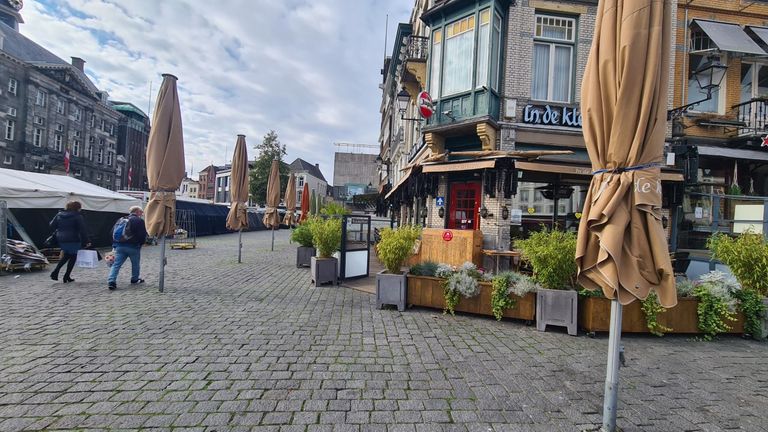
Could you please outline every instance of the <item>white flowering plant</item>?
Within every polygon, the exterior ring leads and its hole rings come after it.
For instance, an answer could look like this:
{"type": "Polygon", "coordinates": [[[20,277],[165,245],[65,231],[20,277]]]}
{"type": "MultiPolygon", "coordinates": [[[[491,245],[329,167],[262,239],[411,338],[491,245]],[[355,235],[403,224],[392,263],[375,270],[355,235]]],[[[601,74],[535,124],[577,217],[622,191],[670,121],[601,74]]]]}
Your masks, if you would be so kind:
{"type": "Polygon", "coordinates": [[[447,279],[443,284],[444,294],[446,306],[444,312],[454,314],[455,308],[461,297],[470,298],[479,294],[479,280],[485,281],[490,280],[491,275],[478,268],[476,265],[470,262],[465,262],[461,266],[455,267],[445,264],[439,264],[435,275],[447,279]]]}

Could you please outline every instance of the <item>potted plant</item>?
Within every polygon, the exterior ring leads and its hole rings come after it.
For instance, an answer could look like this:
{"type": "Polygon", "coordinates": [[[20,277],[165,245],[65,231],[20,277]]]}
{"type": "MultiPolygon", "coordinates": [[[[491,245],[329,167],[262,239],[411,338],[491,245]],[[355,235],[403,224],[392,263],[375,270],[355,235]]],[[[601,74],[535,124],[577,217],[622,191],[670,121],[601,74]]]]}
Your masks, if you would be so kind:
{"type": "Polygon", "coordinates": [[[501,320],[507,310],[515,308],[520,300],[527,296],[530,293],[535,292],[541,288],[531,277],[517,272],[503,272],[492,278],[491,308],[493,315],[497,320],[501,320]]]}
{"type": "Polygon", "coordinates": [[[708,241],[707,246],[711,251],[713,257],[727,265],[732,273],[743,288],[737,295],[741,297],[739,309],[745,315],[745,332],[751,334],[755,338],[760,338],[768,336],[768,244],[762,234],[756,234],[748,231],[735,238],[722,234],[715,234],[708,241]]]}
{"type": "Polygon", "coordinates": [[[310,265],[312,281],[314,282],[316,287],[324,283],[338,283],[337,272],[338,260],[331,255],[341,247],[341,220],[337,218],[328,218],[326,219],[317,219],[310,224],[310,229],[312,233],[313,244],[316,249],[316,256],[311,257],[310,265]]]}
{"type": "Polygon", "coordinates": [[[477,296],[480,292],[478,280],[485,278],[485,274],[479,270],[474,263],[466,262],[457,268],[444,264],[439,264],[436,273],[437,276],[445,279],[442,284],[443,288],[445,303],[444,313],[455,314],[455,309],[462,297],[469,299],[477,296]]]}
{"type": "Polygon", "coordinates": [[[574,290],[577,268],[575,261],[576,239],[576,233],[553,230],[543,229],[530,235],[529,239],[519,240],[515,243],[522,250],[522,258],[530,264],[533,270],[533,280],[543,287],[537,291],[536,321],[538,330],[545,331],[547,325],[555,325],[567,327],[569,335],[577,335],[578,303],[578,293],[574,290]]]}
{"type": "Polygon", "coordinates": [[[377,255],[386,268],[376,275],[376,295],[377,307],[381,308],[382,304],[392,304],[397,305],[399,311],[404,311],[406,301],[407,271],[402,273],[401,268],[406,259],[411,255],[414,247],[421,233],[421,227],[408,225],[394,229],[384,228],[380,233],[380,240],[376,246],[377,255]]]}
{"type": "Polygon", "coordinates": [[[311,229],[311,225],[314,221],[314,218],[309,218],[295,228],[291,234],[291,241],[299,244],[297,250],[296,267],[310,267],[311,263],[311,258],[315,255],[316,251],[313,242],[313,235],[311,229]]]}

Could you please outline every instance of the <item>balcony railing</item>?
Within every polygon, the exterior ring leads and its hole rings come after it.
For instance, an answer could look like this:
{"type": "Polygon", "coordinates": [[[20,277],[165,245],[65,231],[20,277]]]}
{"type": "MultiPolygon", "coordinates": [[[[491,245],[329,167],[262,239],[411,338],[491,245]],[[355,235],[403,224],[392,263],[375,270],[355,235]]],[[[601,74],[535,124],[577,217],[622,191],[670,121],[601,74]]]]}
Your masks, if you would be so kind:
{"type": "Polygon", "coordinates": [[[405,62],[410,61],[425,61],[427,60],[429,44],[429,37],[415,36],[408,36],[401,48],[401,61],[405,62]]]}
{"type": "Polygon", "coordinates": [[[739,128],[739,135],[743,136],[748,135],[755,136],[765,134],[768,123],[768,98],[760,97],[735,105],[732,108],[737,111],[737,120],[744,123],[746,125],[739,128]]]}

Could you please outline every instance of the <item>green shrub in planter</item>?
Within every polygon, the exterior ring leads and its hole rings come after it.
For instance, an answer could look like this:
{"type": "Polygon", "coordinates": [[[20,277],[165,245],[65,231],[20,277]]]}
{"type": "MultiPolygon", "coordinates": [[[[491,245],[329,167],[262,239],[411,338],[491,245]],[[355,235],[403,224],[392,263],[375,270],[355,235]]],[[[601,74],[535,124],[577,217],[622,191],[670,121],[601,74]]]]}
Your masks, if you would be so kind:
{"type": "Polygon", "coordinates": [[[304,222],[296,227],[292,232],[290,238],[292,242],[295,242],[304,247],[313,247],[313,236],[311,228],[312,223],[314,222],[314,218],[309,218],[304,222]]]}
{"type": "Polygon", "coordinates": [[[329,218],[327,219],[317,219],[310,224],[310,229],[312,233],[313,244],[317,251],[318,258],[329,258],[332,254],[340,249],[341,243],[341,220],[337,218],[329,218]]]}
{"type": "Polygon", "coordinates": [[[435,277],[437,272],[438,264],[434,262],[429,261],[425,261],[414,265],[410,268],[409,273],[416,276],[420,276],[435,277]]]}
{"type": "Polygon", "coordinates": [[[544,229],[530,235],[528,239],[516,241],[516,245],[522,250],[522,257],[530,262],[533,269],[533,279],[547,289],[574,289],[577,272],[577,266],[575,261],[576,243],[576,233],[544,229]]]}
{"type": "Polygon", "coordinates": [[[381,239],[377,245],[378,256],[390,274],[400,274],[402,265],[412,252],[413,248],[421,233],[421,228],[417,226],[403,226],[396,229],[385,228],[380,233],[381,239]]]}
{"type": "Polygon", "coordinates": [[[713,235],[708,241],[707,246],[711,251],[714,258],[726,264],[743,288],[756,291],[762,296],[768,296],[768,244],[762,234],[757,234],[750,232],[744,232],[734,239],[724,234],[718,233],[713,235]]]}
{"type": "Polygon", "coordinates": [[[536,292],[539,286],[528,276],[515,272],[503,272],[493,277],[492,282],[491,306],[494,316],[497,320],[501,320],[506,309],[510,309],[515,307],[517,300],[509,296],[513,294],[518,297],[523,297],[529,292],[536,292]]]}
{"type": "Polygon", "coordinates": [[[326,205],[320,209],[320,213],[324,215],[333,216],[341,216],[346,215],[350,213],[344,206],[345,205],[334,203],[333,202],[326,205]]]}

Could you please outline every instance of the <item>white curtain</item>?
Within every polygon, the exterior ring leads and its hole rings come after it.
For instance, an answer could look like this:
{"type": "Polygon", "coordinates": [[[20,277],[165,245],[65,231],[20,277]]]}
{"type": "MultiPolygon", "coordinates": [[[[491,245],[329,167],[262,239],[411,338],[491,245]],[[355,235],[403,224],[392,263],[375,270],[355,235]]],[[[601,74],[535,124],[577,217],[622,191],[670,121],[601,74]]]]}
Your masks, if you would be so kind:
{"type": "Polygon", "coordinates": [[[550,45],[534,43],[533,62],[532,93],[532,98],[538,100],[548,100],[548,94],[549,69],[550,51],[550,45]]]}
{"type": "Polygon", "coordinates": [[[554,60],[554,65],[551,100],[561,102],[570,102],[571,74],[571,47],[565,46],[555,45],[554,60]]]}
{"type": "Polygon", "coordinates": [[[480,87],[487,84],[487,80],[489,71],[489,47],[490,23],[487,23],[480,26],[479,31],[478,54],[477,64],[476,87],[480,87]]]}
{"type": "Polygon", "coordinates": [[[431,96],[434,99],[438,99],[440,96],[440,85],[439,87],[440,79],[441,53],[442,43],[434,43],[432,48],[431,69],[430,82],[429,84],[431,96]]]}
{"type": "Polygon", "coordinates": [[[445,56],[443,76],[443,87],[442,95],[449,95],[460,92],[470,90],[472,82],[472,66],[474,39],[474,30],[473,30],[445,39],[445,56]]]}
{"type": "Polygon", "coordinates": [[[492,59],[491,72],[491,86],[494,90],[498,90],[500,54],[499,52],[500,44],[500,35],[501,21],[499,17],[494,14],[494,24],[492,41],[491,46],[492,59]]]}

